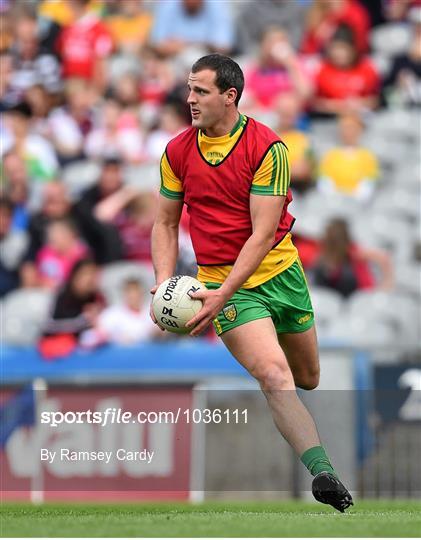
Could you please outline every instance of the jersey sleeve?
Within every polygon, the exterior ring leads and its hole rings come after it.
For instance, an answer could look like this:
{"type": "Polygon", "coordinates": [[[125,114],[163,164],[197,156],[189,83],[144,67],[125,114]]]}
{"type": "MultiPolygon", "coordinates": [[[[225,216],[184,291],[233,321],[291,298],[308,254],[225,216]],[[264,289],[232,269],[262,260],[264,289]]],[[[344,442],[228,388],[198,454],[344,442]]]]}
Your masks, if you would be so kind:
{"type": "Polygon", "coordinates": [[[161,159],[160,166],[161,185],[160,189],[160,193],[164,196],[171,199],[182,200],[184,197],[182,182],[175,175],[169,163],[166,153],[164,153],[161,159]]]}
{"type": "Polygon", "coordinates": [[[281,142],[277,142],[270,147],[254,176],[250,192],[259,195],[269,195],[286,196],[290,183],[290,171],[287,148],[281,142]]]}

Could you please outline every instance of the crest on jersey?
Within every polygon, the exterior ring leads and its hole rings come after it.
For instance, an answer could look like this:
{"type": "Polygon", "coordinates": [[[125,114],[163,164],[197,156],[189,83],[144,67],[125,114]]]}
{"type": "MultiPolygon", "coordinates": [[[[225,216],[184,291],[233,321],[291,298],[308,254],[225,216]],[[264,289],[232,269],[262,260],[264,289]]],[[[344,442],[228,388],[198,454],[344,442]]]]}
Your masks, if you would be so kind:
{"type": "Polygon", "coordinates": [[[235,305],[234,304],[230,304],[223,308],[223,312],[224,316],[229,322],[234,322],[237,317],[237,310],[235,305]]]}

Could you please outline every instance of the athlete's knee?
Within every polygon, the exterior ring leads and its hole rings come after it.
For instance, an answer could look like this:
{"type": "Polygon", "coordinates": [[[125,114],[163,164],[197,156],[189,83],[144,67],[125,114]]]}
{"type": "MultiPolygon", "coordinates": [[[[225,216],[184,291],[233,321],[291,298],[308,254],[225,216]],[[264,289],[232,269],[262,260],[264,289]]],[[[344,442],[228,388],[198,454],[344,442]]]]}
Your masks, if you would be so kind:
{"type": "Polygon", "coordinates": [[[294,378],[294,381],[297,387],[306,390],[312,390],[318,387],[320,378],[320,367],[318,354],[317,350],[308,350],[306,351],[301,351],[300,355],[293,357],[290,361],[294,378]]]}
{"type": "Polygon", "coordinates": [[[263,365],[253,369],[251,373],[258,381],[261,387],[264,392],[273,392],[278,390],[289,389],[294,385],[291,371],[287,365],[283,365],[278,362],[272,361],[266,361],[263,365]]]}
{"type": "Polygon", "coordinates": [[[300,373],[294,374],[294,379],[296,386],[302,389],[307,390],[312,390],[318,387],[320,379],[320,370],[318,365],[312,368],[305,371],[301,371],[300,373]]]}

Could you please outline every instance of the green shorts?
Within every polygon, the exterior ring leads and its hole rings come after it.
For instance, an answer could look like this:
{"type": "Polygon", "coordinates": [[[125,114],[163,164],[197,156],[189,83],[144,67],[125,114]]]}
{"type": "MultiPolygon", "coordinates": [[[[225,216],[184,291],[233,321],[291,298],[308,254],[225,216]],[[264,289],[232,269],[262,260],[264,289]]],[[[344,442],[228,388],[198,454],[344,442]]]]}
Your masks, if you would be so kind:
{"type": "MultiPolygon", "coordinates": [[[[309,329],[314,323],[314,315],[305,276],[300,261],[296,260],[291,266],[268,281],[256,287],[248,289],[239,289],[227,303],[213,322],[217,335],[221,334],[236,327],[251,321],[268,317],[272,318],[277,333],[298,333],[309,329]]],[[[211,290],[219,288],[222,284],[214,283],[206,283],[206,287],[211,290]]]]}

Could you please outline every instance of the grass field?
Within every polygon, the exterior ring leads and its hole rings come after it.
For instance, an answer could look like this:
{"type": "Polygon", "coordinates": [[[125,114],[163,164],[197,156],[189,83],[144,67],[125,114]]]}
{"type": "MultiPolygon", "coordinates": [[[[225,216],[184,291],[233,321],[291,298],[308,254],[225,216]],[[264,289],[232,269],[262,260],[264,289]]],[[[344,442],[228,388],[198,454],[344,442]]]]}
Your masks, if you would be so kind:
{"type": "Polygon", "coordinates": [[[8,537],[140,537],[204,537],[209,536],[238,537],[348,537],[418,537],[421,533],[421,502],[389,501],[361,501],[349,513],[341,514],[325,506],[309,503],[291,502],[231,503],[207,503],[198,505],[178,504],[97,504],[47,504],[40,506],[16,503],[1,503],[1,537],[8,537]]]}

